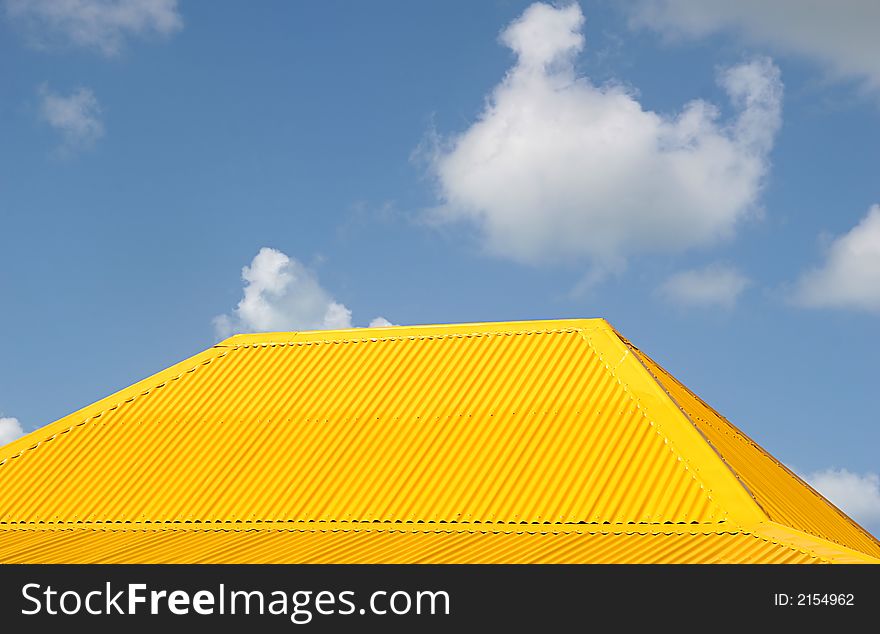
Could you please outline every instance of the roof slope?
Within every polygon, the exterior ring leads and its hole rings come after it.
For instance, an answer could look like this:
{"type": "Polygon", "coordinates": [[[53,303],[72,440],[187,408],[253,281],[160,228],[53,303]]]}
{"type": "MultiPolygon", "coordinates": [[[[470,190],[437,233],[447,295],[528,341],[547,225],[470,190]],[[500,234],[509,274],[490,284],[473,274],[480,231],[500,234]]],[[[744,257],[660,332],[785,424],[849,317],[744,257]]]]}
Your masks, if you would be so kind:
{"type": "Polygon", "coordinates": [[[722,436],[738,433],[630,344],[601,319],[239,335],[139,383],[0,448],[0,561],[310,562],[621,561],[879,561],[878,542],[757,447],[749,455],[740,440],[724,444],[722,436]]]}

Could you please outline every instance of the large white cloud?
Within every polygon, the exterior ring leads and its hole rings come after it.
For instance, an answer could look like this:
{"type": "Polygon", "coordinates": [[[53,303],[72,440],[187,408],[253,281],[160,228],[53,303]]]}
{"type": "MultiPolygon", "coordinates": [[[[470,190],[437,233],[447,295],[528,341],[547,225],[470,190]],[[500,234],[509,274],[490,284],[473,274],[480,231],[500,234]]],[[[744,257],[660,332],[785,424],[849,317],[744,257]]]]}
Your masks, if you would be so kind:
{"type": "Polygon", "coordinates": [[[703,268],[678,272],[665,280],[658,290],[659,294],[672,303],[685,306],[733,308],[742,292],[752,284],[748,278],[732,266],[720,264],[712,264],[703,268]]]}
{"type": "Polygon", "coordinates": [[[820,493],[862,525],[876,532],[880,527],[880,476],[874,473],[857,474],[844,469],[827,469],[810,474],[805,478],[820,493]]]}
{"type": "MultiPolygon", "coordinates": [[[[250,264],[242,269],[242,278],[245,283],[243,297],[231,314],[216,316],[213,321],[217,336],[223,338],[235,333],[352,328],[352,312],[322,287],[316,275],[299,261],[278,250],[265,247],[259,251],[250,264]]],[[[393,325],[383,317],[377,317],[370,322],[370,327],[384,327],[393,325]]]]}
{"type": "Polygon", "coordinates": [[[177,5],[177,0],[5,0],[6,15],[12,20],[22,23],[31,42],[40,47],[65,44],[95,49],[108,56],[118,53],[126,37],[134,35],[141,36],[153,34],[167,36],[181,29],[183,24],[177,5]]]}
{"type": "Polygon", "coordinates": [[[766,58],[721,71],[717,80],[730,97],[737,112],[731,120],[721,120],[717,107],[699,99],[689,102],[677,114],[665,115],[642,108],[633,91],[617,84],[598,86],[577,75],[572,64],[584,45],[582,12],[576,3],[558,9],[545,4],[533,4],[501,34],[501,41],[516,53],[516,63],[489,96],[477,121],[457,137],[435,139],[427,157],[442,201],[435,215],[442,221],[464,220],[478,225],[489,252],[529,263],[586,257],[602,268],[618,267],[630,253],[669,252],[707,244],[732,234],[738,222],[754,210],[768,166],[767,156],[781,121],[782,86],[778,69],[766,58]]]}
{"type": "Polygon", "coordinates": [[[52,91],[45,83],[39,88],[41,118],[61,135],[62,143],[59,149],[64,153],[71,153],[92,146],[104,133],[104,127],[101,118],[101,108],[93,92],[86,88],[79,88],[66,96],[52,91]]]}
{"type": "Polygon", "coordinates": [[[873,89],[880,89],[880,38],[877,33],[880,22],[880,2],[874,0],[756,0],[640,0],[631,5],[633,25],[648,27],[675,36],[700,37],[723,30],[730,30],[744,37],[749,43],[768,46],[777,51],[800,55],[818,62],[837,77],[857,78],[873,89]]]}
{"type": "Polygon", "coordinates": [[[794,298],[797,303],[807,307],[853,309],[880,312],[880,205],[873,205],[863,219],[847,233],[838,237],[830,244],[826,260],[823,265],[804,274],[797,285],[794,298]]]}
{"type": "Polygon", "coordinates": [[[0,446],[1,446],[14,440],[24,434],[24,431],[17,418],[11,417],[4,417],[0,416],[0,446]]]}

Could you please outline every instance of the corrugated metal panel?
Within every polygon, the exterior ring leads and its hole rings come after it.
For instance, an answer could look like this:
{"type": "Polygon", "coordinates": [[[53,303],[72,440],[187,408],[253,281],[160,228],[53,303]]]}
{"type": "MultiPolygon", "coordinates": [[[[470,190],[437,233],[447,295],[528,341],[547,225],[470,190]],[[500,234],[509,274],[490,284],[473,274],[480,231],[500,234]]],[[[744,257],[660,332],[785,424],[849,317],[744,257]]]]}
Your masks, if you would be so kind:
{"type": "Polygon", "coordinates": [[[419,328],[280,335],[235,338],[192,362],[192,371],[183,371],[69,417],[49,430],[56,439],[36,444],[47,432],[34,432],[19,455],[8,457],[0,468],[0,520],[8,523],[49,522],[323,520],[596,523],[716,522],[725,520],[727,511],[711,498],[701,480],[638,407],[578,329],[541,325],[474,332],[466,326],[425,334],[419,328]]]}
{"type": "Polygon", "coordinates": [[[817,553],[756,534],[737,532],[706,532],[698,528],[638,530],[628,526],[612,531],[518,529],[514,532],[484,531],[381,529],[336,529],[318,530],[231,528],[220,530],[169,528],[132,529],[118,528],[85,528],[0,530],[0,561],[42,563],[315,563],[586,563],[861,563],[867,559],[844,551],[817,553]]]}
{"type": "Polygon", "coordinates": [[[627,342],[641,360],[742,481],[771,520],[875,556],[880,558],[880,543],[768,453],[698,397],[648,356],[627,342]]]}
{"type": "MultiPolygon", "coordinates": [[[[603,319],[239,335],[0,449],[0,561],[273,562],[754,562],[863,561],[871,558],[800,531],[771,524],[739,479],[663,389],[628,346],[603,319]]],[[[795,502],[773,518],[800,529],[809,523],[786,521],[814,511],[795,502]]],[[[836,540],[868,553],[863,542],[836,540]]],[[[755,485],[777,487],[776,481],[756,479],[755,485]]]]}

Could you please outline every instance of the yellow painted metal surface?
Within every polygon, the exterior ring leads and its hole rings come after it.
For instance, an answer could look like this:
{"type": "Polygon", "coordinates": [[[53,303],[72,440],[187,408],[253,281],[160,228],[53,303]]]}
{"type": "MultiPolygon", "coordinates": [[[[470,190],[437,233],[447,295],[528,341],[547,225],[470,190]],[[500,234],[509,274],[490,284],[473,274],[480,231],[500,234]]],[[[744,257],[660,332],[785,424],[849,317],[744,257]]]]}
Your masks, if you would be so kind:
{"type": "Polygon", "coordinates": [[[0,542],[0,560],[9,563],[113,563],[144,562],[177,564],[194,563],[338,563],[361,564],[388,563],[408,564],[417,563],[669,563],[692,564],[719,563],[787,563],[810,564],[871,562],[867,556],[816,539],[802,543],[790,543],[791,535],[765,535],[755,532],[726,532],[708,527],[661,526],[655,527],[622,526],[602,531],[596,527],[502,527],[462,530],[458,527],[412,528],[383,527],[379,528],[277,528],[271,529],[231,525],[221,528],[185,527],[67,527],[54,529],[24,528],[8,530],[0,542]]]}
{"type": "Polygon", "coordinates": [[[578,329],[553,327],[478,333],[418,334],[358,331],[345,334],[320,333],[320,340],[281,335],[271,343],[252,343],[247,336],[218,347],[179,376],[156,378],[155,385],[68,418],[64,434],[7,458],[0,471],[4,487],[22,494],[4,502],[0,520],[10,522],[200,521],[209,522],[313,520],[319,521],[552,522],[676,523],[724,521],[727,511],[714,501],[694,473],[631,400],[578,329]]]}
{"type": "Polygon", "coordinates": [[[604,320],[565,320],[241,335],[0,448],[0,561],[109,561],[156,562],[331,561],[520,562],[533,561],[870,561],[875,543],[812,530],[756,503],[742,479],[666,391],[632,350],[604,320]],[[796,529],[785,537],[760,537],[772,520],[796,529]]]}

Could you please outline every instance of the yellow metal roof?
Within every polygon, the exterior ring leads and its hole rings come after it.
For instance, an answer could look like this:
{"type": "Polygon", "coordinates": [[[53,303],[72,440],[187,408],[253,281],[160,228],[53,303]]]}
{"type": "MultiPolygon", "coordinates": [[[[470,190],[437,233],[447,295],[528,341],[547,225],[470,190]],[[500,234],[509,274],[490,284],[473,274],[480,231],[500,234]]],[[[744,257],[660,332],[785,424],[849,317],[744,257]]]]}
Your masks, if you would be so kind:
{"type": "Polygon", "coordinates": [[[535,562],[880,562],[880,544],[697,398],[601,319],[472,324],[237,335],[185,361],[0,448],[0,562],[535,562]]]}

